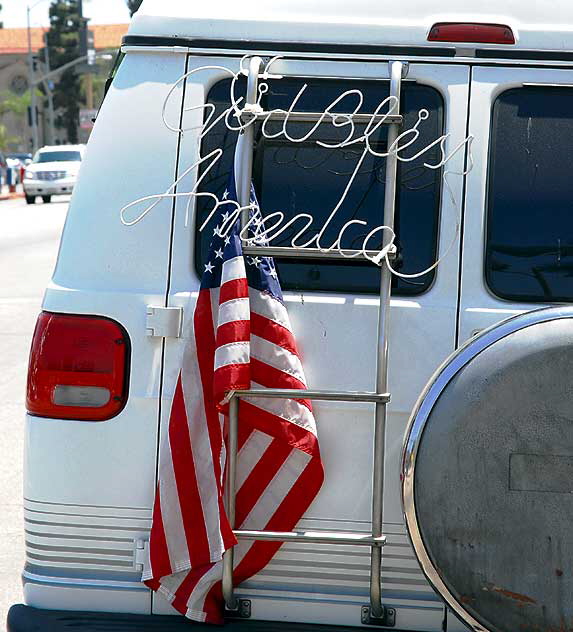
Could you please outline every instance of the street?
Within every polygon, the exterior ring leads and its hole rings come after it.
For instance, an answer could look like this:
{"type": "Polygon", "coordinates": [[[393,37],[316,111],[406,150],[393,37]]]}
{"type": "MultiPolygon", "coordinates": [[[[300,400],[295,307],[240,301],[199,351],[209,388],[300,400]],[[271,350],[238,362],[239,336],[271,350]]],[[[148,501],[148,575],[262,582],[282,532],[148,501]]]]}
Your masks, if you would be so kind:
{"type": "Polygon", "coordinates": [[[3,627],[7,611],[12,604],[23,602],[20,575],[24,562],[24,542],[22,504],[22,457],[23,453],[25,386],[29,348],[37,315],[40,310],[44,289],[50,279],[57,256],[59,241],[68,207],[69,197],[63,197],[50,204],[43,204],[39,199],[35,205],[27,206],[23,198],[0,201],[0,268],[2,279],[0,286],[0,399],[3,403],[0,413],[0,435],[2,439],[2,456],[0,463],[0,588],[0,625],[3,627]]]}

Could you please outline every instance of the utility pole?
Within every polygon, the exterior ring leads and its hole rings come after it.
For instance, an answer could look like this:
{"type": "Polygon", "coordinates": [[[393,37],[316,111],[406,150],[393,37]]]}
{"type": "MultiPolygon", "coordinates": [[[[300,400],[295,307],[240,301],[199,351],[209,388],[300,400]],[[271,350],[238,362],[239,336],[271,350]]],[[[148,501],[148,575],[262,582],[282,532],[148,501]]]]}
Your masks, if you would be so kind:
{"type": "Polygon", "coordinates": [[[32,154],[38,149],[38,126],[37,119],[36,88],[36,84],[34,80],[34,68],[32,48],[31,28],[30,21],[30,15],[31,7],[27,4],[27,24],[28,46],[28,65],[31,109],[30,107],[30,119],[32,131],[32,154]]]}
{"type": "MultiPolygon", "coordinates": [[[[44,83],[48,97],[49,119],[49,139],[48,144],[54,145],[55,141],[55,119],[53,99],[52,84],[52,80],[46,80],[44,83]]],[[[45,46],[44,50],[45,54],[45,58],[46,74],[50,74],[51,70],[50,65],[48,38],[48,32],[45,35],[45,46]]]]}
{"type": "Polygon", "coordinates": [[[86,76],[86,108],[90,110],[94,110],[94,99],[93,80],[93,76],[90,71],[86,76]]]}
{"type": "MultiPolygon", "coordinates": [[[[89,32],[88,25],[89,19],[84,18],[83,13],[83,0],[78,0],[78,8],[80,23],[80,55],[87,55],[87,62],[88,66],[92,66],[95,62],[94,51],[93,33],[89,32]]],[[[85,79],[86,105],[87,109],[94,109],[93,73],[89,67],[84,75],[85,79]]]]}

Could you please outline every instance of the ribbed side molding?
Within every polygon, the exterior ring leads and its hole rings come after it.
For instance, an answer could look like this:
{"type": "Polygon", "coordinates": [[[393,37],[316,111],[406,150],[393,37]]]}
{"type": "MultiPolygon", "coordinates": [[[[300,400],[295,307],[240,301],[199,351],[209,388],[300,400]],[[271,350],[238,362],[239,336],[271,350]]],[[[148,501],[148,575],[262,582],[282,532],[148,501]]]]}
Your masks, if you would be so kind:
{"type": "Polygon", "coordinates": [[[148,540],[151,523],[151,509],[116,507],[107,507],[46,503],[24,499],[24,512],[27,567],[41,567],[45,573],[49,568],[59,575],[71,574],[94,577],[120,573],[127,578],[139,578],[142,569],[136,565],[134,554],[137,540],[148,540]]]}
{"type": "MultiPolygon", "coordinates": [[[[327,546],[318,543],[286,542],[279,550],[268,565],[259,573],[241,586],[241,594],[277,598],[279,591],[282,597],[302,597],[310,593],[316,598],[320,595],[328,596],[329,600],[344,602],[369,598],[369,551],[363,546],[344,544],[327,546]]],[[[411,607],[435,607],[439,601],[423,574],[409,542],[403,525],[383,524],[387,543],[383,549],[382,575],[384,596],[395,604],[400,602],[411,607]]],[[[315,532],[321,527],[329,530],[336,527],[345,531],[367,536],[365,524],[351,522],[333,523],[309,518],[302,521],[297,528],[315,532]]]]}

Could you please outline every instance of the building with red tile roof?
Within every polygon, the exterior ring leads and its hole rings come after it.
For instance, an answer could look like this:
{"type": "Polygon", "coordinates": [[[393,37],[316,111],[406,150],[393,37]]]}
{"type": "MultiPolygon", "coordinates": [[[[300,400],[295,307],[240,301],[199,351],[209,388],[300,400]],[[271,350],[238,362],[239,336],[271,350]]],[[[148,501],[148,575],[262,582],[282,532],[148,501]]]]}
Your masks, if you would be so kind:
{"type": "MultiPolygon", "coordinates": [[[[127,33],[128,28],[128,24],[108,24],[104,25],[89,25],[89,29],[94,32],[94,42],[96,50],[117,49],[121,44],[122,37],[127,33]]],[[[28,34],[26,28],[2,28],[0,31],[0,55],[13,54],[27,54],[28,50],[28,34]]],[[[48,27],[33,27],[31,31],[32,49],[35,53],[44,46],[43,38],[45,33],[49,30],[48,27]]]]}
{"type": "MultiPolygon", "coordinates": [[[[28,47],[28,30],[24,28],[0,28],[0,101],[11,94],[19,96],[24,95],[29,89],[29,76],[27,63],[28,47]]],[[[95,25],[90,24],[89,28],[94,34],[94,46],[98,52],[107,51],[114,52],[120,47],[123,36],[127,33],[128,24],[117,24],[95,25]]],[[[26,117],[18,116],[12,113],[4,115],[0,123],[7,128],[7,135],[14,139],[9,149],[23,151],[29,150],[31,142],[31,134],[26,117]]],[[[30,29],[32,50],[35,55],[44,47],[44,36],[49,27],[35,27],[30,29]]],[[[39,129],[41,142],[47,142],[51,140],[46,136],[46,116],[42,102],[39,106],[39,129]]],[[[42,75],[45,70],[43,55],[39,61],[38,74],[42,75]]],[[[52,141],[58,141],[57,137],[52,141]]]]}

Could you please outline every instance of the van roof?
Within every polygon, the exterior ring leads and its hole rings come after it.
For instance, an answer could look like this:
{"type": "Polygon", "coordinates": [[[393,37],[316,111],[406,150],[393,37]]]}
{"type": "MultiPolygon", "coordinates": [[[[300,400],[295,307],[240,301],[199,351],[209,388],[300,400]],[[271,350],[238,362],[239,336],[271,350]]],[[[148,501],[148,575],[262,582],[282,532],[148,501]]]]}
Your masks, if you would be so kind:
{"type": "Polygon", "coordinates": [[[471,22],[504,24],[512,27],[516,41],[516,45],[478,44],[478,48],[494,48],[555,51],[573,51],[573,2],[569,0],[545,0],[541,3],[536,0],[467,0],[463,3],[458,0],[409,0],[405,2],[381,2],[377,0],[287,0],[266,0],[262,2],[240,2],[236,0],[215,0],[211,2],[182,2],[178,0],[145,0],[132,20],[128,36],[148,36],[219,41],[260,42],[278,44],[335,44],[362,46],[444,46],[444,44],[427,42],[427,36],[432,25],[438,22],[471,22]]]}

